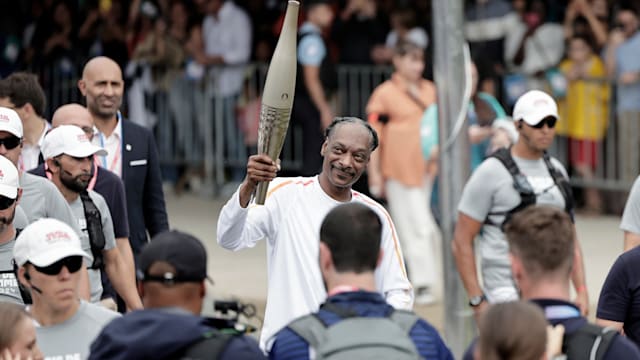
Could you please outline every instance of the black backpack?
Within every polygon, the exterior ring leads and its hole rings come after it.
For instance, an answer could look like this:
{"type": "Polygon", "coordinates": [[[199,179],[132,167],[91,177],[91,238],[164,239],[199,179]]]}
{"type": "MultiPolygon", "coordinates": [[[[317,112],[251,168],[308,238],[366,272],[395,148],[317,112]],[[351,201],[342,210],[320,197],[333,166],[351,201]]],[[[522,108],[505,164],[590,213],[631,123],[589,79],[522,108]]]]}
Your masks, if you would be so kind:
{"type": "Polygon", "coordinates": [[[238,336],[243,336],[244,332],[237,330],[235,321],[227,319],[217,318],[206,318],[206,324],[211,326],[211,330],[203,334],[203,338],[189,345],[178,354],[171,359],[190,360],[207,360],[218,359],[231,340],[238,336]]]}
{"type": "Polygon", "coordinates": [[[564,335],[562,351],[566,356],[568,360],[602,360],[607,351],[619,333],[614,328],[607,328],[586,322],[584,325],[574,332],[564,335]]]}
{"type": "MultiPolygon", "coordinates": [[[[536,203],[536,193],[524,174],[520,170],[512,157],[510,148],[501,148],[493,153],[490,157],[495,158],[501,162],[509,172],[513,179],[513,185],[516,191],[520,194],[521,200],[520,204],[510,210],[501,212],[492,212],[488,215],[504,215],[505,218],[501,225],[492,221],[487,217],[484,223],[490,225],[498,226],[502,229],[514,214],[522,210],[527,207],[536,203]]],[[[570,183],[558,169],[554,167],[546,150],[543,155],[543,159],[551,177],[563,196],[565,203],[565,211],[573,218],[572,214],[574,205],[573,197],[570,183]]]]}
{"type": "Polygon", "coordinates": [[[105,237],[102,225],[102,221],[100,212],[93,201],[90,197],[87,190],[85,190],[79,193],[83,206],[87,230],[90,242],[91,250],[94,259],[90,269],[101,269],[104,267],[103,252],[106,244],[105,237]]]}

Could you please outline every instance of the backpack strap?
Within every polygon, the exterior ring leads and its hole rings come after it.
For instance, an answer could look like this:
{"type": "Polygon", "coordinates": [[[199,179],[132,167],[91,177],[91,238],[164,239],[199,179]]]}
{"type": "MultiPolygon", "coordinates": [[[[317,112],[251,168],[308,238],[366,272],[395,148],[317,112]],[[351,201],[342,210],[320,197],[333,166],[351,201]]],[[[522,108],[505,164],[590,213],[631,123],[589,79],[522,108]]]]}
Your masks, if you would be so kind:
{"type": "Polygon", "coordinates": [[[91,269],[100,269],[104,267],[103,252],[106,244],[105,237],[102,225],[102,221],[100,212],[86,190],[79,193],[83,206],[87,230],[89,237],[91,247],[91,251],[94,259],[91,269]]]}
{"type": "Polygon", "coordinates": [[[500,161],[513,178],[513,185],[516,191],[520,194],[521,200],[520,204],[508,211],[500,212],[492,212],[487,215],[504,215],[505,218],[501,225],[491,221],[488,216],[485,220],[485,224],[503,227],[506,224],[513,214],[527,207],[536,203],[536,195],[532,187],[524,174],[520,171],[511,154],[511,148],[501,148],[490,155],[500,161]]]}
{"type": "Polygon", "coordinates": [[[591,323],[586,323],[574,332],[565,336],[563,342],[563,351],[567,356],[567,358],[595,360],[602,360],[607,351],[613,342],[618,333],[615,329],[602,327],[591,323]]]}
{"type": "Polygon", "coordinates": [[[420,318],[414,313],[409,311],[403,310],[394,309],[388,316],[390,319],[408,334],[409,334],[420,318]]]}
{"type": "Polygon", "coordinates": [[[554,182],[558,187],[565,201],[565,211],[571,215],[573,210],[574,205],[573,196],[571,186],[569,182],[565,177],[552,163],[550,157],[546,151],[543,153],[543,158],[549,172],[554,182]]]}
{"type": "Polygon", "coordinates": [[[204,338],[194,343],[187,348],[179,359],[184,360],[194,360],[217,359],[227,346],[230,341],[235,337],[235,335],[223,333],[215,330],[205,334],[204,338]]]}
{"type": "Polygon", "coordinates": [[[287,327],[307,342],[310,347],[317,348],[319,345],[326,337],[327,328],[324,322],[314,314],[310,314],[299,318],[290,323],[287,327]]]}
{"type": "MultiPolygon", "coordinates": [[[[312,347],[316,348],[323,342],[326,337],[327,330],[327,326],[323,320],[315,313],[297,319],[287,326],[288,328],[301,337],[312,347]]],[[[319,307],[323,310],[333,313],[343,319],[346,318],[358,317],[359,315],[354,311],[350,309],[336,305],[330,302],[325,302],[319,307]]]]}

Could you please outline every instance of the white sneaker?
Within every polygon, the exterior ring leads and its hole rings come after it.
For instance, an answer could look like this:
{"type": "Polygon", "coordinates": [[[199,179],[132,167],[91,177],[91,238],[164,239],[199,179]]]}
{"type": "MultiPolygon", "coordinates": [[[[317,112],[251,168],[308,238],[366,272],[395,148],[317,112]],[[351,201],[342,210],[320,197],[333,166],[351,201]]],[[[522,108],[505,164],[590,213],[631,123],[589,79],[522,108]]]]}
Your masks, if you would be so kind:
{"type": "Polygon", "coordinates": [[[421,287],[416,289],[415,294],[415,303],[419,305],[430,305],[436,303],[436,298],[432,293],[428,287],[421,287]]]}

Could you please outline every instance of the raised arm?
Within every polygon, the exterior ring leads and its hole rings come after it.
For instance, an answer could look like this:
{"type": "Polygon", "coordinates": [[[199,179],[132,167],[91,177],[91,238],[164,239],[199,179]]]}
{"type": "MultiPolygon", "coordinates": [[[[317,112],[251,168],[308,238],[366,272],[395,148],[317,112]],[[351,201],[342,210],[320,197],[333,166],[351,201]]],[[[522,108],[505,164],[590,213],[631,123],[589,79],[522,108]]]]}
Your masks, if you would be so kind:
{"type": "Polygon", "coordinates": [[[273,215],[277,210],[277,204],[274,204],[275,199],[269,199],[269,203],[261,206],[255,206],[249,209],[249,204],[253,194],[259,182],[264,181],[271,181],[276,177],[277,167],[276,163],[265,154],[250,156],[247,165],[247,175],[240,187],[222,209],[217,223],[217,241],[222,247],[234,251],[253,246],[260,240],[274,233],[273,215]]]}

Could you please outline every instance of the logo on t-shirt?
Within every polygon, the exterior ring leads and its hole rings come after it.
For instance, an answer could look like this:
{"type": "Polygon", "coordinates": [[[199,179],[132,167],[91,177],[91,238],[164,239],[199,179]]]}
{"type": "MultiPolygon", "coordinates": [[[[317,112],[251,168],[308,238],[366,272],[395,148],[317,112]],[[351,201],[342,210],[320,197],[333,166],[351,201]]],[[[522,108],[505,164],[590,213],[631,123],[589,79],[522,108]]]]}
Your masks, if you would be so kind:
{"type": "Polygon", "coordinates": [[[0,276],[0,302],[2,297],[3,296],[10,297],[22,302],[22,298],[19,290],[18,283],[17,279],[13,273],[2,273],[0,276]]]}

